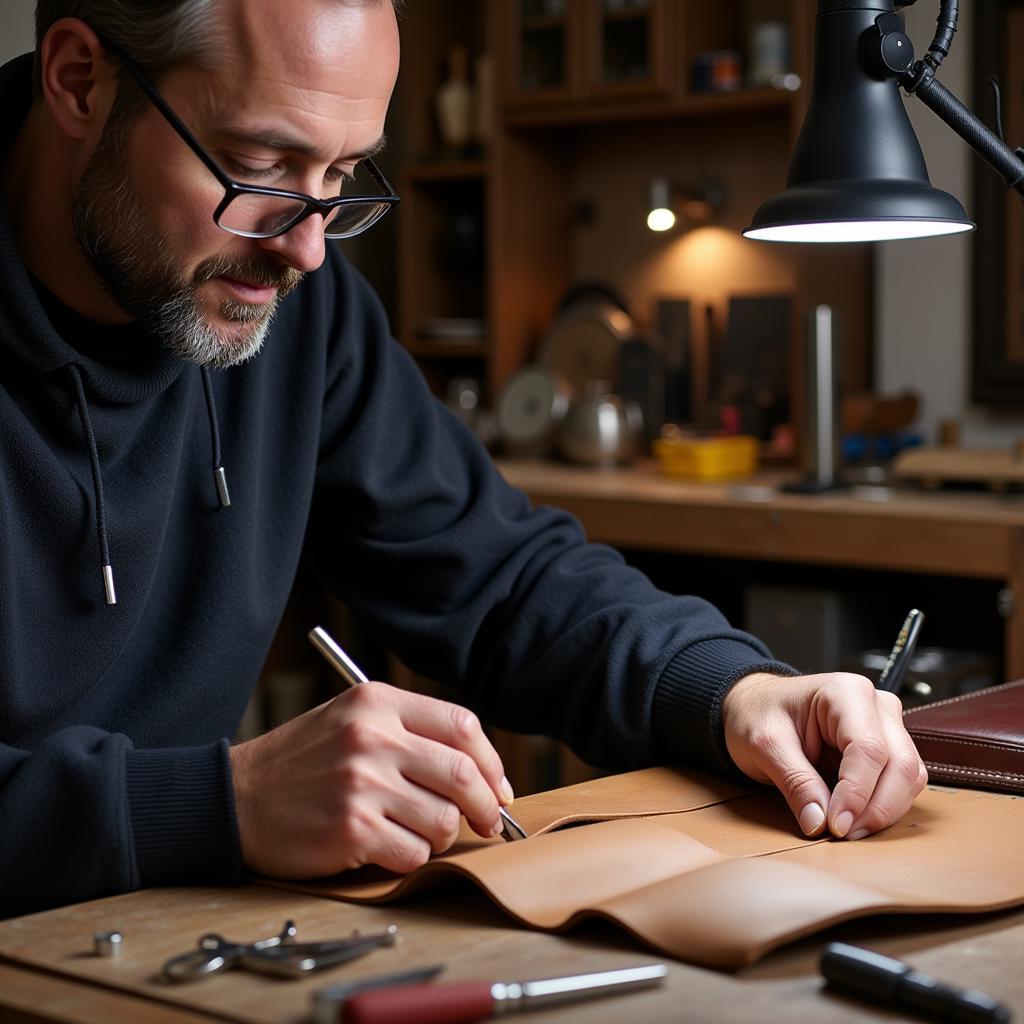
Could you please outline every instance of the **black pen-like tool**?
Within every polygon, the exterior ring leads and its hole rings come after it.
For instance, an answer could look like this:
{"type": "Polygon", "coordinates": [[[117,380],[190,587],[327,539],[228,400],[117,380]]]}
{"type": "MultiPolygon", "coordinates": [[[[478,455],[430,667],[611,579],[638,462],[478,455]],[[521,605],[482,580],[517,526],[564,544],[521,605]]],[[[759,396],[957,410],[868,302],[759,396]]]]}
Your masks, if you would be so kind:
{"type": "Polygon", "coordinates": [[[912,608],[905,620],[884,668],[876,684],[876,689],[883,690],[898,694],[900,690],[916,644],[917,638],[924,620],[923,612],[912,608]]]}
{"type": "Polygon", "coordinates": [[[825,947],[820,964],[821,974],[833,985],[879,1004],[954,1024],[1007,1024],[1013,1020],[1011,1009],[981,991],[958,989],[914,969],[904,962],[858,947],[841,943],[830,943],[825,947]]]}

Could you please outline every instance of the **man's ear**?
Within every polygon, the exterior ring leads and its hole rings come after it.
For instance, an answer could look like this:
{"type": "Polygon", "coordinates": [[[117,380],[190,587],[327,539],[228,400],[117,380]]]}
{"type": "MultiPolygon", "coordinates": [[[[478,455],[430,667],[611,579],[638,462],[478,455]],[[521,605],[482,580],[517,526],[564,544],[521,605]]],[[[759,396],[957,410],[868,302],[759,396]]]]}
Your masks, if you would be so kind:
{"type": "Polygon", "coordinates": [[[81,140],[95,130],[98,121],[104,123],[116,93],[116,72],[105,56],[105,51],[94,31],[84,22],[75,18],[63,18],[51,25],[40,46],[41,83],[43,100],[54,119],[69,137],[81,140]]]}

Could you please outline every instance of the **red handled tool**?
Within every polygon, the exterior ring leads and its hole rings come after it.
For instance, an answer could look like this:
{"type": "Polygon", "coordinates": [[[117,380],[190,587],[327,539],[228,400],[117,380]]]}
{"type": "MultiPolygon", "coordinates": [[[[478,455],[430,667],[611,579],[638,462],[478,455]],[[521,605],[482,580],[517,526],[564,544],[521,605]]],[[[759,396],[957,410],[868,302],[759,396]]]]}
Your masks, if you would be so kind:
{"type": "Polygon", "coordinates": [[[664,963],[644,966],[562,977],[519,982],[456,982],[433,985],[423,984],[373,990],[355,994],[343,1004],[341,1018],[344,1024],[460,1024],[518,1011],[658,985],[668,973],[664,963]]]}

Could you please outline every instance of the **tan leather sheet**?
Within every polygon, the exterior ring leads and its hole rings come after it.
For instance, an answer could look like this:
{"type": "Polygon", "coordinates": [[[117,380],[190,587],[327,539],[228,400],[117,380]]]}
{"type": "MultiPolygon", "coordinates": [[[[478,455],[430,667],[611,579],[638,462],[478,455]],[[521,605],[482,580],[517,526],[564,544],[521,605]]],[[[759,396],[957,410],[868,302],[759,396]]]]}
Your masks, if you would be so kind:
{"type": "Polygon", "coordinates": [[[588,915],[608,918],[665,955],[707,966],[730,968],[752,963],[779,945],[843,920],[878,913],[991,911],[1024,902],[1024,799],[1006,794],[928,787],[905,817],[889,830],[858,842],[803,838],[781,796],[769,789],[748,790],[691,773],[651,768],[517,800],[513,812],[532,838],[514,843],[481,839],[466,830],[453,848],[406,877],[368,868],[309,883],[269,882],[282,887],[353,902],[390,902],[453,874],[470,878],[510,914],[528,926],[551,931],[566,930],[588,915]]]}

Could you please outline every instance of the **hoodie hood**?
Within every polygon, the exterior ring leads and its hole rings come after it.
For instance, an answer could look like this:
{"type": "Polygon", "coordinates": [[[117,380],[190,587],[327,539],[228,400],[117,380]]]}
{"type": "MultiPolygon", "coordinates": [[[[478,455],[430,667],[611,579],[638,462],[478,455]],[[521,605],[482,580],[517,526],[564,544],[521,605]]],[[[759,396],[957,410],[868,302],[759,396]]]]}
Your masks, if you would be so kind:
{"type": "MultiPolygon", "coordinates": [[[[5,372],[22,378],[30,392],[33,377],[40,392],[54,386],[69,394],[78,414],[79,426],[77,437],[88,453],[93,496],[93,520],[106,604],[117,604],[111,554],[107,531],[101,454],[89,408],[90,401],[122,405],[150,401],[171,387],[187,365],[134,323],[124,327],[95,324],[70,309],[34,279],[22,261],[5,195],[0,194],[0,270],[7,286],[0,291],[0,322],[8,322],[14,330],[6,331],[0,351],[0,364],[5,372]]],[[[6,116],[0,123],[0,154],[6,155],[23,125],[32,104],[32,54],[17,58],[0,69],[0,91],[6,116]]],[[[213,389],[208,369],[202,368],[203,397],[209,418],[214,487],[221,507],[230,505],[221,452],[213,389]]]]}
{"type": "MultiPolygon", "coordinates": [[[[0,354],[6,370],[47,376],[74,364],[79,367],[87,394],[109,402],[130,403],[150,398],[169,387],[187,364],[166,349],[154,338],[149,345],[134,327],[135,344],[130,360],[114,360],[95,343],[105,334],[116,336],[120,328],[105,329],[62,311],[58,300],[48,296],[44,304],[38,287],[22,262],[5,196],[0,191],[0,269],[8,285],[0,295],[0,313],[17,329],[8,333],[0,354]],[[53,323],[59,319],[61,332],[53,323]]],[[[32,103],[32,54],[25,54],[0,68],[0,97],[3,101],[0,116],[0,152],[5,156],[25,121],[32,103]]]]}

